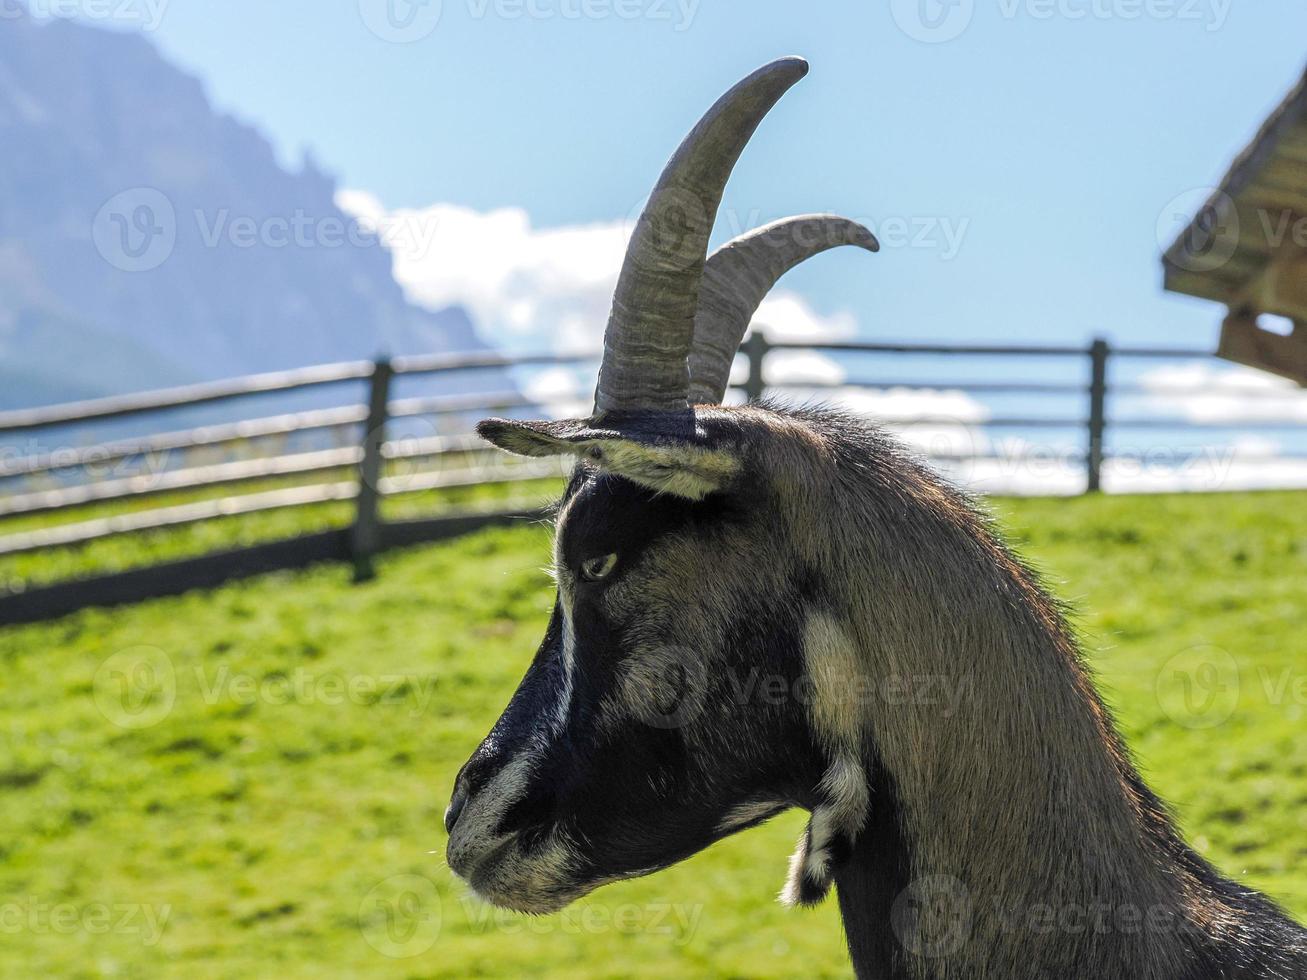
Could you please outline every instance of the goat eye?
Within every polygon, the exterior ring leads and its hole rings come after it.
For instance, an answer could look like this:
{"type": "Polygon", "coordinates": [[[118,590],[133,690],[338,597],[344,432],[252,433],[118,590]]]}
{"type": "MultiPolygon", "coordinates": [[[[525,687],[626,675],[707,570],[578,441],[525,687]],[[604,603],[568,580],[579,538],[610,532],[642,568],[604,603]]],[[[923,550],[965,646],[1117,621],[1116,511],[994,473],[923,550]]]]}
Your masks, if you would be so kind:
{"type": "Polygon", "coordinates": [[[583,580],[591,582],[602,580],[612,572],[616,565],[618,556],[614,553],[609,555],[591,558],[583,561],[580,567],[580,575],[583,580]]]}

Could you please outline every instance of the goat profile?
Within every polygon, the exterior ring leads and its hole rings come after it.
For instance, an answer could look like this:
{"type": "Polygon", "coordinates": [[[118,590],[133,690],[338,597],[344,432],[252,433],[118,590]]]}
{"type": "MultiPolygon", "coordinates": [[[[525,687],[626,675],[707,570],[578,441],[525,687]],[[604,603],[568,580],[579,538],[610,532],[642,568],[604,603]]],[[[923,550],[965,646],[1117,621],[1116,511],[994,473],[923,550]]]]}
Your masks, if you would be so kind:
{"type": "Polygon", "coordinates": [[[1307,933],[1262,896],[1222,877],[1179,838],[1164,807],[1141,780],[1089,678],[1063,613],[973,504],[871,423],[836,412],[765,405],[723,406],[732,360],[755,309],[778,278],[799,262],[832,246],[878,247],[867,228],[831,215],[782,220],[705,254],[726,181],[756,126],[808,67],[792,57],[757,70],[718,101],[673,155],[632,234],[608,325],[593,415],[581,421],[483,421],[479,433],[509,453],[578,458],[555,515],[556,604],[542,643],[502,716],[459,773],[446,819],[448,865],[490,902],[523,912],[550,913],[606,882],[652,873],[796,805],[812,814],[792,859],[784,900],[807,906],[836,888],[855,973],[863,978],[1091,978],[1095,980],[1307,980],[1307,933]],[[924,688],[963,692],[944,713],[924,688]]]}

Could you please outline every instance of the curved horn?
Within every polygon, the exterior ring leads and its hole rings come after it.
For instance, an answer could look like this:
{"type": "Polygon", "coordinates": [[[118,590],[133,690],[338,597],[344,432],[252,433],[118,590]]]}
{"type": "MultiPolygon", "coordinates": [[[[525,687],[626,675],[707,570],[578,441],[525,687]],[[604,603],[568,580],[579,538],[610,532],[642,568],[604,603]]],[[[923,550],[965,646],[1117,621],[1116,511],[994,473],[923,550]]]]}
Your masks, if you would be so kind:
{"type": "Polygon", "coordinates": [[[733,87],[709,110],[682,143],[665,168],[631,236],[606,331],[604,352],[595,399],[595,413],[634,409],[685,410],[689,380],[687,360],[693,340],[696,308],[707,248],[726,181],[740,155],[761,120],[787,90],[808,72],[807,62],[800,58],[784,58],[763,67],[733,87]]]}
{"type": "Polygon", "coordinates": [[[738,237],[717,250],[706,263],[689,362],[690,379],[689,396],[690,404],[718,404],[724,399],[735,354],[757,308],[779,278],[804,260],[836,246],[854,245],[876,253],[880,243],[867,228],[848,219],[832,215],[807,215],[783,219],[738,237]]]}

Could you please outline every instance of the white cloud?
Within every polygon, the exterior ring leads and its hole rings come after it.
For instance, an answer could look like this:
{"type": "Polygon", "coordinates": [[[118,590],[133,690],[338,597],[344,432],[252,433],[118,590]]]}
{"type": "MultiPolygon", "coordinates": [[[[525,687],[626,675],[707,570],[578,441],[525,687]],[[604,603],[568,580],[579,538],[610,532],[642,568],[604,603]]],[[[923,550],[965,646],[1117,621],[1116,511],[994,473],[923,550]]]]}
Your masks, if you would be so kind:
{"type": "MultiPolygon", "coordinates": [[[[396,278],[413,302],[431,308],[465,305],[489,341],[509,349],[567,350],[599,348],[631,226],[625,221],[535,229],[525,209],[507,207],[485,213],[446,203],[422,209],[388,211],[377,198],[362,191],[341,191],[338,204],[378,230],[393,252],[396,278]]],[[[1039,444],[1017,437],[992,438],[982,424],[992,415],[986,405],[961,391],[903,387],[871,389],[846,385],[847,373],[834,357],[813,351],[773,352],[768,361],[768,378],[793,402],[831,405],[879,421],[919,453],[952,456],[998,454],[1003,458],[937,462],[936,467],[961,484],[986,493],[1073,494],[1084,488],[1083,447],[1073,443],[1039,444]],[[937,420],[926,424],[903,424],[920,416],[937,420]]],[[[1307,395],[1290,382],[1254,370],[1195,362],[1158,367],[1142,376],[1142,413],[1205,423],[1307,422],[1307,395]]],[[[1110,460],[1104,466],[1104,488],[1114,492],[1250,489],[1264,487],[1307,487],[1307,460],[1284,459],[1279,443],[1260,437],[1245,437],[1231,443],[1110,460]]],[[[796,293],[779,288],[765,300],[754,321],[773,339],[797,342],[846,339],[857,335],[856,317],[846,312],[823,317],[796,293]]],[[[589,412],[593,369],[561,367],[522,372],[523,391],[555,417],[581,416],[589,412]]],[[[734,379],[742,381],[742,363],[734,379]]]]}
{"type": "Polygon", "coordinates": [[[577,369],[564,366],[547,368],[531,373],[521,386],[524,396],[540,406],[546,415],[555,418],[576,418],[588,416],[592,407],[592,383],[588,385],[578,375],[577,369]]]}
{"type": "MultiPolygon", "coordinates": [[[[380,233],[394,255],[394,275],[412,302],[434,309],[456,304],[466,307],[488,341],[505,348],[567,350],[597,348],[600,344],[632,225],[625,221],[535,229],[526,210],[512,207],[483,212],[452,204],[436,204],[427,208],[390,211],[370,192],[343,190],[336,197],[340,207],[380,233]]],[[[856,320],[848,313],[825,317],[817,313],[797,294],[779,289],[765,300],[756,319],[776,339],[840,339],[856,333],[856,320]]]]}
{"type": "MultiPolygon", "coordinates": [[[[847,374],[843,366],[830,357],[814,351],[796,350],[781,350],[769,354],[765,361],[764,376],[769,384],[790,386],[815,385],[838,385],[846,379],[847,374]]],[[[732,382],[742,383],[748,372],[741,362],[737,361],[736,369],[732,373],[732,382]]]]}
{"type": "Polygon", "coordinates": [[[765,332],[770,340],[790,342],[809,342],[841,340],[854,337],[857,332],[857,320],[851,313],[843,312],[828,316],[818,315],[798,294],[778,288],[764,300],[754,318],[754,324],[765,332]]]}
{"type": "MultiPolygon", "coordinates": [[[[1307,460],[1289,459],[1278,455],[1284,448],[1275,441],[1253,436],[1225,444],[1214,444],[1187,449],[1155,447],[1135,452],[1126,451],[1103,464],[1103,490],[1112,493],[1217,492],[1277,488],[1307,488],[1307,460]]],[[[939,468],[970,489],[993,494],[1032,495],[1078,494],[1084,490],[1086,478],[1082,447],[1069,443],[1041,445],[1011,436],[996,442],[993,448],[1002,458],[943,465],[939,468]]]]}
{"type": "Polygon", "coordinates": [[[1246,367],[1222,368],[1208,362],[1192,362],[1159,367],[1142,375],[1139,383],[1147,389],[1145,406],[1150,414],[1178,415],[1190,422],[1208,423],[1307,422],[1307,393],[1291,381],[1246,367]]]}
{"type": "Polygon", "coordinates": [[[884,423],[922,419],[934,419],[934,424],[967,425],[982,422],[990,417],[990,410],[981,402],[961,391],[903,387],[883,389],[873,388],[841,387],[826,394],[823,399],[848,411],[867,416],[884,423]]]}
{"type": "MultiPolygon", "coordinates": [[[[904,387],[872,388],[838,385],[844,378],[843,369],[827,357],[809,352],[779,352],[768,358],[768,377],[773,383],[791,385],[784,390],[783,397],[792,403],[826,406],[871,419],[882,425],[916,452],[929,456],[963,457],[990,452],[990,440],[982,424],[991,414],[987,406],[962,391],[904,387]],[[802,388],[801,384],[821,380],[839,386],[826,388],[802,388]]],[[[940,463],[939,468],[961,482],[966,482],[970,464],[940,463]]]]}
{"type": "Polygon", "coordinates": [[[1126,493],[1201,491],[1229,491],[1277,488],[1282,489],[1307,487],[1307,459],[1286,458],[1280,455],[1284,448],[1278,441],[1258,436],[1237,438],[1230,444],[1205,446],[1197,450],[1168,454],[1147,453],[1105,463],[1103,482],[1109,492],[1126,493]]]}

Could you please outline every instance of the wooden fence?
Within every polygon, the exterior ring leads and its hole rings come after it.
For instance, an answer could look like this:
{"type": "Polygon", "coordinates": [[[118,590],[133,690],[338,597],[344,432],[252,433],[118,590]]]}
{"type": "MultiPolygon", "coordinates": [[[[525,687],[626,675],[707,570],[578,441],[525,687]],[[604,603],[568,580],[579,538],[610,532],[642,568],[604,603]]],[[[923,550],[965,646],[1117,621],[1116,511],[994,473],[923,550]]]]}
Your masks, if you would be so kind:
{"type": "MultiPolygon", "coordinates": [[[[333,501],[352,501],[354,516],[348,528],[138,570],[0,596],[0,623],[45,618],[81,607],[178,592],[231,578],[321,560],[350,560],[360,581],[372,575],[375,555],[396,544],[435,539],[488,523],[530,516],[527,511],[493,510],[387,523],[379,507],[387,496],[429,489],[536,478],[561,471],[538,462],[486,469],[487,449],[465,430],[423,438],[391,439],[391,429],[404,420],[540,411],[540,407],[516,392],[394,399],[395,382],[411,377],[446,377],[471,371],[538,366],[581,366],[598,359],[593,352],[520,356],[479,352],[336,364],[63,405],[0,413],[0,442],[107,420],[141,418],[151,425],[166,412],[269,395],[349,385],[366,388],[362,402],[170,431],[162,422],[144,437],[34,451],[0,459],[0,558],[55,547],[81,545],[112,536],[333,501]],[[68,483],[57,475],[88,474],[97,467],[201,450],[218,452],[241,443],[307,433],[352,433],[349,444],[68,483]],[[328,477],[332,479],[4,533],[4,522],[94,505],[285,478],[328,477]],[[400,479],[386,473],[399,461],[436,463],[400,479]],[[44,479],[64,484],[32,490],[30,483],[44,479]]],[[[789,391],[819,398],[824,390],[919,388],[979,395],[1070,395],[1080,407],[1075,415],[995,415],[966,423],[989,429],[1056,429],[1081,433],[1074,461],[1083,468],[1085,491],[1102,488],[1104,466],[1112,457],[1108,436],[1112,429],[1203,427],[1171,417],[1114,418],[1109,407],[1114,395],[1156,392],[1112,377],[1114,365],[1126,360],[1210,359],[1206,351],[1112,346],[1100,339],[1086,347],[1045,345],[956,345],[835,342],[808,344],[773,342],[755,331],[742,350],[746,373],[738,387],[749,400],[789,391]],[[860,355],[915,355],[996,359],[1030,366],[1015,379],[918,382],[864,377],[782,382],[769,377],[772,356],[796,352],[846,359],[860,355]],[[1056,361],[1065,366],[1050,373],[1042,366],[1056,361]]],[[[936,461],[1013,459],[1012,455],[985,450],[966,453],[933,452],[936,461]]],[[[926,414],[894,420],[899,427],[957,425],[958,419],[926,414]]]]}
{"type": "MultiPolygon", "coordinates": [[[[1236,423],[1222,422],[1203,423],[1170,416],[1111,417],[1108,403],[1114,395],[1137,395],[1190,397],[1215,394],[1206,384],[1169,384],[1161,388],[1110,380],[1114,363],[1135,361],[1168,362],[1183,361],[1218,362],[1208,350],[1113,345],[1099,337],[1085,347],[1070,345],[970,345],[863,343],[859,342],[787,343],[770,342],[763,333],[753,333],[741,348],[749,366],[743,388],[750,399],[760,398],[768,391],[864,388],[887,389],[910,387],[963,392],[970,395],[1020,394],[1077,396],[1083,400],[1083,414],[1076,416],[994,416],[966,423],[986,429],[1079,430],[1082,434],[1082,450],[1074,460],[1083,466],[1085,492],[1092,493],[1102,490],[1104,465],[1113,455],[1108,448],[1108,430],[1229,430],[1244,427],[1236,423]],[[766,360],[772,353],[785,351],[836,354],[933,355],[955,357],[985,357],[1028,362],[1080,362],[1083,372],[1082,381],[1050,380],[947,381],[905,384],[902,380],[854,377],[833,382],[804,381],[783,386],[767,381],[766,360]]],[[[910,425],[958,424],[958,419],[924,416],[898,421],[910,425]]],[[[972,460],[1013,460],[1010,453],[972,452],[964,458],[972,460]]],[[[1301,428],[1301,421],[1283,423],[1258,421],[1257,428],[1301,428]]],[[[1281,396],[1282,392],[1246,390],[1239,397],[1281,396]]],[[[1291,450],[1275,454],[1277,459],[1304,458],[1304,453],[1291,450]]],[[[927,454],[936,461],[955,461],[959,458],[936,452],[927,454]]]]}

